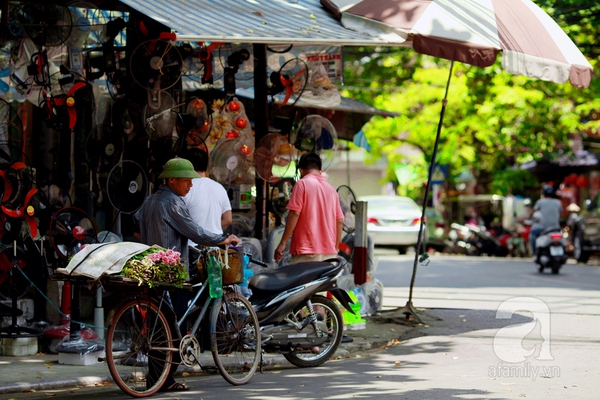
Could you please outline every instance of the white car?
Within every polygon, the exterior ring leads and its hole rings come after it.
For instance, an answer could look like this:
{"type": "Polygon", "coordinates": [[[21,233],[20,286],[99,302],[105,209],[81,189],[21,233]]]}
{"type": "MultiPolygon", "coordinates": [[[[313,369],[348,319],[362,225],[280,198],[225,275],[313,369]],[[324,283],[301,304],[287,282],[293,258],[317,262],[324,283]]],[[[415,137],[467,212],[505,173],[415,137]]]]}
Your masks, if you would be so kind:
{"type": "MultiPolygon", "coordinates": [[[[397,249],[400,254],[405,254],[409,247],[416,247],[421,223],[422,209],[417,203],[408,197],[396,196],[363,196],[358,199],[367,202],[367,232],[373,241],[375,246],[388,247],[393,247],[397,249]]],[[[427,243],[427,230],[425,224],[422,230],[422,247],[427,243]]]]}

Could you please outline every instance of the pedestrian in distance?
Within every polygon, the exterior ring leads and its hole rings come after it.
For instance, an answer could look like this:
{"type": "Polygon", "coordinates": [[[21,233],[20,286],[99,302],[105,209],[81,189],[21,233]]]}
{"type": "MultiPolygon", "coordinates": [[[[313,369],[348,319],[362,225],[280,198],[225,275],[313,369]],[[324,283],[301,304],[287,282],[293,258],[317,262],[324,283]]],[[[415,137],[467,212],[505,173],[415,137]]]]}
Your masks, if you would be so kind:
{"type": "Polygon", "coordinates": [[[333,186],[327,182],[326,177],[322,175],[322,164],[320,156],[314,153],[306,153],[300,159],[298,165],[301,178],[294,186],[290,199],[286,207],[289,211],[281,240],[275,251],[275,262],[283,258],[287,243],[291,237],[290,251],[292,264],[307,261],[320,261],[331,258],[336,258],[341,240],[344,217],[337,192],[333,186]]]}
{"type": "MultiPolygon", "coordinates": [[[[164,180],[155,193],[147,197],[135,216],[139,223],[140,228],[141,242],[150,245],[156,245],[177,251],[183,254],[188,254],[188,240],[193,240],[196,244],[210,246],[235,244],[241,242],[237,236],[209,232],[199,225],[191,216],[183,198],[188,193],[192,186],[192,179],[201,177],[196,172],[191,162],[182,158],[175,158],[167,161],[159,178],[164,180]]],[[[181,291],[172,291],[171,296],[174,310],[178,318],[182,317],[187,307],[188,293],[181,291]]],[[[175,381],[173,375],[178,365],[174,363],[167,379],[160,391],[184,391],[189,389],[186,385],[175,381]]],[[[149,363],[148,380],[152,379],[152,363],[149,363]]]]}

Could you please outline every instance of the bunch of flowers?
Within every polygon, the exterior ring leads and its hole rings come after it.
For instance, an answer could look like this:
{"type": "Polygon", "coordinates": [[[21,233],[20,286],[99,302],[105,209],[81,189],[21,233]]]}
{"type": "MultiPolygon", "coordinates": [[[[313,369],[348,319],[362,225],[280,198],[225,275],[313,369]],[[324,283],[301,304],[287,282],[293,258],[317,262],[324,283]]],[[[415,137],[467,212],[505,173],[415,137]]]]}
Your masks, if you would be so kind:
{"type": "Polygon", "coordinates": [[[169,283],[181,287],[187,278],[187,269],[181,258],[181,254],[171,249],[167,250],[157,247],[151,247],[148,249],[130,258],[124,266],[121,273],[125,277],[139,280],[139,285],[146,284],[151,287],[156,283],[169,283]]]}

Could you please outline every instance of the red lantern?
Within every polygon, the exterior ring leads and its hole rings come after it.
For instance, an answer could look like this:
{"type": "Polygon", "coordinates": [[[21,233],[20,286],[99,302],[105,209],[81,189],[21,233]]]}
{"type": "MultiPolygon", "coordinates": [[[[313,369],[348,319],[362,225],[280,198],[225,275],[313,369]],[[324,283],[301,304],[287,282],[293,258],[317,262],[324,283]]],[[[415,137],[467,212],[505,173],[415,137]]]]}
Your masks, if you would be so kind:
{"type": "Polygon", "coordinates": [[[228,110],[232,112],[238,112],[240,109],[240,103],[237,101],[231,101],[228,105],[228,110]]]}
{"type": "Polygon", "coordinates": [[[236,119],[235,123],[238,128],[243,129],[247,127],[248,123],[247,119],[242,117],[236,119]]]}
{"type": "Polygon", "coordinates": [[[588,187],[589,183],[589,179],[587,176],[583,175],[579,175],[576,180],[575,183],[576,187],[580,188],[584,188],[588,187]]]}
{"type": "Polygon", "coordinates": [[[244,156],[248,156],[250,154],[251,150],[249,146],[247,145],[243,145],[240,147],[240,151],[244,156]]]}

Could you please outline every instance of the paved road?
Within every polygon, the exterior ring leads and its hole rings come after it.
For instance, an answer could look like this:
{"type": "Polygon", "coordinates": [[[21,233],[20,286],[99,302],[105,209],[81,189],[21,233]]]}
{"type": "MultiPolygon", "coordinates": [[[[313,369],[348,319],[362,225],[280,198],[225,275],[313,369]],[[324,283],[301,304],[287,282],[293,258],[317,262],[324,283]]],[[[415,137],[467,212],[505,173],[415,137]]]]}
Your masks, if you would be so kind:
{"type": "MultiPolygon", "coordinates": [[[[432,258],[428,267],[419,267],[413,301],[416,307],[425,309],[440,320],[422,316],[427,324],[418,329],[421,335],[382,350],[345,359],[333,360],[318,368],[308,369],[286,368],[270,370],[255,376],[248,386],[231,387],[220,376],[186,377],[193,390],[182,395],[161,395],[154,398],[217,399],[345,399],[349,398],[422,400],[427,399],[598,399],[600,368],[596,363],[600,349],[600,267],[567,264],[558,276],[537,273],[531,261],[440,256],[432,258]]],[[[413,262],[411,256],[382,256],[376,275],[385,283],[384,307],[390,309],[406,304],[413,262]]],[[[62,399],[97,398],[128,399],[112,384],[102,388],[86,388],[54,392],[0,396],[0,399],[43,399],[53,395],[62,399]]]]}

